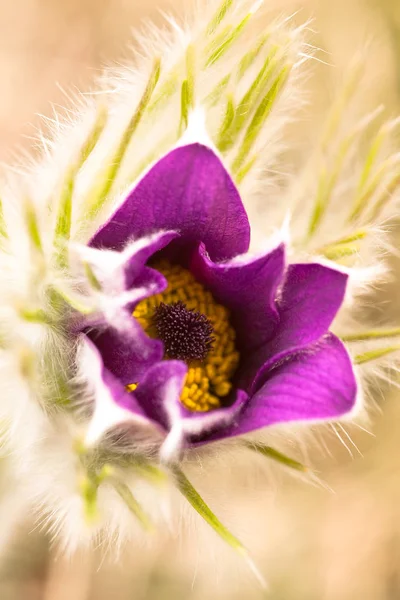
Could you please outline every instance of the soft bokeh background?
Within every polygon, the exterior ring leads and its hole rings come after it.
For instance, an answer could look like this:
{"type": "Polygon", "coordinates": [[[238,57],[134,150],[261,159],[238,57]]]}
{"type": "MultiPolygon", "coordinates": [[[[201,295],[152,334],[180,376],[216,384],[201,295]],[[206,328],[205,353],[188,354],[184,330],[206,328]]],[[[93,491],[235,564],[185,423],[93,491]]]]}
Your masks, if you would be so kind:
{"type": "MultiPolygon", "coordinates": [[[[341,431],[348,451],[331,435],[323,452],[317,444],[313,449],[320,474],[327,488],[313,487],[291,477],[278,481],[261,477],[250,487],[243,477],[230,476],[234,501],[218,514],[231,524],[254,553],[271,586],[271,597],[277,600],[393,600],[400,598],[400,398],[394,391],[376,390],[377,402],[384,411],[378,411],[370,428],[372,435],[356,429],[351,434],[359,452],[341,431]]],[[[31,148],[40,113],[52,117],[53,106],[69,104],[63,91],[88,90],[104,63],[116,60],[126,54],[125,47],[131,40],[131,28],[139,26],[144,17],[161,22],[160,10],[172,9],[178,15],[188,0],[0,0],[0,161],[11,161],[20,148],[31,148]]],[[[211,556],[198,556],[194,532],[181,541],[167,535],[157,547],[126,560],[122,567],[106,564],[98,571],[98,557],[78,556],[68,562],[49,553],[46,537],[32,526],[29,520],[15,539],[8,557],[0,567],[0,599],[5,600],[63,600],[144,599],[149,600],[224,599],[257,599],[266,597],[240,567],[236,558],[230,558],[210,536],[210,547],[203,543],[201,552],[211,556]],[[197,567],[211,557],[208,577],[197,567]]],[[[312,91],[310,113],[298,127],[297,135],[304,135],[327,106],[337,80],[353,54],[366,41],[370,42],[365,52],[369,84],[363,101],[369,106],[384,101],[392,112],[400,112],[400,1],[393,0],[280,0],[279,6],[288,14],[300,8],[299,21],[314,16],[315,44],[324,48],[327,53],[319,56],[332,66],[315,64],[309,86],[312,91]]],[[[392,287],[394,307],[400,294],[392,287]]],[[[216,476],[215,487],[222,483],[216,476]]]]}

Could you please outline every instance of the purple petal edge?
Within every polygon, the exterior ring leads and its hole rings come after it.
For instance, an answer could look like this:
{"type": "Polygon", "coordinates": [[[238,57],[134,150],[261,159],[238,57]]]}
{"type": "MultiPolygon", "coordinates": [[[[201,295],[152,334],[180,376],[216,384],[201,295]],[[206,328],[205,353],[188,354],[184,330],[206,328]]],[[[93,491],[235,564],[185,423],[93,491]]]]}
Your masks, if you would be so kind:
{"type": "Polygon", "coordinates": [[[199,144],[193,144],[175,149],[158,161],[143,178],[127,195],[122,204],[91,240],[91,246],[110,248],[121,250],[129,239],[146,236],[160,230],[178,231],[184,243],[194,244],[204,241],[211,256],[216,260],[226,259],[245,252],[248,248],[250,236],[249,222],[238,192],[231,178],[219,158],[211,149],[199,144]]]}
{"type": "Polygon", "coordinates": [[[340,340],[332,334],[328,334],[322,340],[305,350],[289,357],[286,361],[272,369],[267,375],[265,383],[250,399],[235,426],[223,432],[222,436],[216,435],[212,439],[221,439],[250,432],[270,425],[295,421],[318,421],[338,418],[350,412],[355,405],[357,390],[357,385],[351,361],[346,349],[340,340]]]}
{"type": "Polygon", "coordinates": [[[246,256],[220,263],[214,263],[208,256],[205,247],[202,243],[194,254],[190,268],[198,280],[207,286],[217,300],[227,307],[231,312],[232,321],[238,336],[238,343],[241,351],[246,352],[263,344],[270,340],[279,324],[279,315],[275,300],[278,287],[283,277],[285,262],[285,249],[283,244],[264,255],[255,257],[246,256]]]}

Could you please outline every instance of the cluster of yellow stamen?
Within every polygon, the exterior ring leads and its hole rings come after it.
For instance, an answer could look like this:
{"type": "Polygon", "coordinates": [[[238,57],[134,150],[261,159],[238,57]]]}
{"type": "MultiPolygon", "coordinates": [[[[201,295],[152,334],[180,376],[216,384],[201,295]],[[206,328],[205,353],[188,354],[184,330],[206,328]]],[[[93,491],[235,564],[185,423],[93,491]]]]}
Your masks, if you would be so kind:
{"type": "MultiPolygon", "coordinates": [[[[203,361],[196,360],[188,363],[188,371],[184,388],[181,395],[181,403],[190,410],[206,412],[221,406],[221,399],[227,396],[232,388],[231,379],[237,367],[239,360],[239,355],[235,346],[235,332],[229,321],[229,311],[223,306],[217,303],[210,292],[201,284],[197,281],[190,271],[178,265],[163,260],[153,266],[164,275],[168,282],[168,287],[164,292],[150,297],[139,303],[133,314],[148,334],[153,337],[157,337],[154,319],[155,310],[162,303],[169,305],[180,302],[184,303],[187,309],[199,312],[207,317],[213,328],[213,340],[212,347],[203,361]]],[[[131,390],[134,386],[128,386],[131,390]]]]}

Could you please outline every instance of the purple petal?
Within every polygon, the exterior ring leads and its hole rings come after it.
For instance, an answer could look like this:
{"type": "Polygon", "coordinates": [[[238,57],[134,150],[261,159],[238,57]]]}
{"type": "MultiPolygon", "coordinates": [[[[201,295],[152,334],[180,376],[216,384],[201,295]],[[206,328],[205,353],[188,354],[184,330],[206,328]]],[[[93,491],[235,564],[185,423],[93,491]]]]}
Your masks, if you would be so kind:
{"type": "Polygon", "coordinates": [[[250,235],[249,222],[238,192],[232,180],[220,160],[212,150],[199,144],[193,144],[173,150],[159,161],[128,194],[123,203],[104,226],[97,232],[91,242],[91,246],[119,249],[123,247],[129,239],[146,236],[160,230],[170,230],[179,232],[185,243],[196,244],[203,240],[212,258],[219,261],[247,251],[250,235]]]}
{"type": "MultiPolygon", "coordinates": [[[[158,272],[146,266],[147,261],[152,255],[161,250],[180,235],[175,232],[168,232],[160,232],[127,244],[123,251],[119,252],[111,250],[100,250],[89,246],[78,247],[78,253],[82,261],[90,266],[100,285],[102,297],[116,298],[120,296],[122,300],[130,295],[125,294],[134,287],[138,290],[139,295],[136,300],[136,292],[132,289],[132,297],[137,302],[149,296],[163,291],[167,285],[165,278],[158,272]]],[[[120,306],[124,304],[119,302],[120,306]]]]}
{"type": "Polygon", "coordinates": [[[200,436],[220,427],[229,425],[233,421],[239,410],[247,399],[247,395],[239,389],[231,406],[205,412],[190,411],[181,403],[180,398],[184,385],[188,367],[182,361],[172,360],[165,360],[152,367],[144,376],[134,393],[138,401],[145,411],[149,418],[160,423],[164,428],[168,430],[178,423],[182,426],[183,432],[188,436],[200,436]]]}
{"type": "Polygon", "coordinates": [[[134,393],[137,399],[149,417],[163,425],[166,430],[170,429],[170,416],[167,409],[169,403],[176,404],[179,400],[184,384],[187,372],[187,366],[184,362],[176,360],[165,360],[155,365],[146,372],[141,380],[140,384],[134,393]]]}
{"type": "Polygon", "coordinates": [[[258,347],[271,339],[279,323],[279,316],[275,301],[277,290],[284,274],[285,253],[283,244],[263,256],[247,258],[245,262],[234,259],[223,263],[215,263],[208,257],[205,246],[201,244],[193,258],[191,269],[195,276],[200,281],[212,292],[216,299],[230,309],[232,316],[232,321],[238,336],[239,347],[243,351],[258,347]]]}
{"type": "Polygon", "coordinates": [[[135,277],[134,287],[124,295],[120,296],[121,305],[127,307],[130,313],[132,313],[136,305],[143,300],[149,297],[163,292],[167,288],[168,283],[165,277],[158,270],[148,267],[143,267],[139,274],[135,277]],[[125,303],[125,299],[128,301],[125,303]]]}
{"type": "MultiPolygon", "coordinates": [[[[86,331],[93,340],[97,336],[102,337],[106,330],[110,329],[116,344],[119,337],[124,341],[129,338],[129,342],[134,348],[143,338],[138,335],[138,324],[132,315],[134,308],[138,303],[152,295],[157,294],[165,290],[168,284],[164,276],[154,269],[145,266],[136,280],[136,285],[133,289],[120,292],[108,290],[110,295],[104,297],[97,311],[88,315],[79,315],[74,321],[72,330],[76,332],[86,331]]],[[[145,339],[144,346],[144,356],[148,355],[146,349],[148,344],[145,339]]],[[[107,341],[106,346],[110,345],[107,341]]]]}
{"type": "Polygon", "coordinates": [[[87,334],[97,348],[101,355],[105,366],[115,377],[119,379],[124,386],[130,384],[137,383],[151,366],[162,360],[164,351],[162,342],[151,338],[147,336],[137,321],[129,315],[127,315],[127,326],[113,329],[110,328],[104,331],[96,330],[91,331],[87,334]]]}
{"type": "Polygon", "coordinates": [[[183,362],[174,360],[166,360],[152,367],[145,375],[140,384],[134,393],[138,401],[150,419],[159,423],[168,433],[167,437],[161,448],[161,458],[168,462],[178,459],[184,446],[202,444],[209,436],[225,429],[233,424],[248,400],[247,394],[241,390],[237,390],[235,399],[231,406],[205,412],[190,411],[181,403],[180,399],[185,382],[187,367],[183,362]]]}
{"type": "Polygon", "coordinates": [[[149,237],[141,238],[132,244],[132,251],[128,254],[126,262],[124,266],[124,270],[126,289],[130,288],[134,285],[139,285],[137,278],[141,275],[143,268],[151,256],[165,247],[173,240],[180,236],[178,233],[171,231],[165,231],[156,233],[149,237]]]}
{"type": "Polygon", "coordinates": [[[350,412],[355,403],[357,388],[351,361],[343,344],[334,335],[330,334],[313,346],[289,357],[284,363],[278,365],[269,372],[264,384],[249,401],[242,413],[237,426],[229,429],[221,436],[213,436],[213,439],[246,433],[272,424],[296,421],[335,419],[350,412]]]}
{"type": "Polygon", "coordinates": [[[279,304],[280,326],[272,345],[275,353],[292,348],[298,349],[316,341],[327,332],[331,324],[343,302],[348,276],[340,271],[315,263],[309,264],[295,264],[288,267],[287,273],[284,283],[279,304]]]}
{"type": "Polygon", "coordinates": [[[295,264],[288,267],[286,276],[278,304],[280,320],[276,333],[270,342],[261,347],[251,356],[247,360],[243,366],[244,380],[240,383],[244,385],[252,381],[251,389],[253,393],[263,382],[268,372],[274,364],[283,360],[317,341],[326,334],[343,301],[348,277],[343,273],[316,263],[308,264],[295,264]]]}
{"type": "Polygon", "coordinates": [[[124,422],[131,422],[140,429],[147,428],[149,437],[158,438],[162,432],[158,423],[150,420],[134,396],[126,391],[124,387],[105,367],[99,352],[86,336],[82,336],[82,343],[78,359],[81,373],[88,382],[94,394],[94,410],[87,433],[87,442],[93,442],[110,429],[124,422]]]}
{"type": "Polygon", "coordinates": [[[110,290],[110,301],[106,305],[103,313],[88,317],[80,325],[81,329],[88,328],[88,335],[100,352],[107,369],[125,385],[138,382],[146,369],[163,358],[163,346],[160,341],[152,339],[144,332],[139,324],[132,315],[132,311],[137,303],[150,296],[161,292],[166,288],[167,282],[162,274],[151,268],[143,266],[151,255],[162,248],[177,235],[172,232],[164,232],[133,244],[121,254],[126,256],[121,259],[125,274],[125,285],[134,284],[134,288],[123,293],[112,295],[110,290]]]}

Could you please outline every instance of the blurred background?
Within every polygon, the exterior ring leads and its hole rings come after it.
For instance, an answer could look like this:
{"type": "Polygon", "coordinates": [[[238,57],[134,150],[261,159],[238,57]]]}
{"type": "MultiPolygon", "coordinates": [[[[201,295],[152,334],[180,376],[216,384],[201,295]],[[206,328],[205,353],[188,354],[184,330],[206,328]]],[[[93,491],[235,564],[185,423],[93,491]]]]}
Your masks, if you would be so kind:
{"type": "MultiPolygon", "coordinates": [[[[232,490],[235,496],[234,507],[225,507],[220,516],[227,520],[251,550],[270,584],[273,600],[394,600],[400,598],[400,399],[395,391],[376,390],[377,402],[385,412],[377,411],[369,433],[355,428],[350,434],[355,445],[341,432],[346,448],[333,433],[328,436],[325,450],[315,444],[313,461],[326,485],[313,487],[291,477],[252,480],[251,486],[239,475],[232,490]]],[[[69,104],[64,91],[89,90],[101,67],[126,55],[126,45],[132,42],[132,29],[148,18],[161,23],[161,10],[179,14],[187,0],[0,0],[0,161],[11,161],[21,148],[31,149],[41,115],[52,116],[53,106],[69,104]]],[[[29,522],[22,526],[0,568],[0,600],[101,600],[111,598],[119,600],[257,599],[266,597],[238,562],[210,537],[196,551],[196,540],[190,532],[182,541],[168,535],[154,547],[133,555],[118,566],[106,562],[99,570],[97,557],[82,555],[67,561],[48,551],[48,539],[29,522]]],[[[373,105],[383,101],[395,115],[400,112],[400,1],[394,0],[280,0],[278,5],[287,15],[299,9],[298,21],[313,17],[314,43],[327,51],[321,57],[333,67],[315,63],[309,84],[311,101],[310,114],[315,118],[326,109],[336,81],[354,53],[365,41],[369,42],[365,55],[369,86],[365,102],[373,105]]],[[[312,125],[307,117],[299,126],[298,135],[312,125]]],[[[400,295],[393,290],[394,304],[400,295]]]]}

